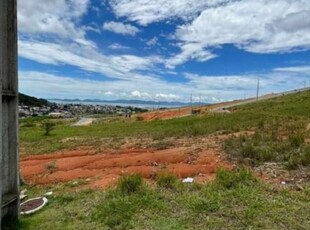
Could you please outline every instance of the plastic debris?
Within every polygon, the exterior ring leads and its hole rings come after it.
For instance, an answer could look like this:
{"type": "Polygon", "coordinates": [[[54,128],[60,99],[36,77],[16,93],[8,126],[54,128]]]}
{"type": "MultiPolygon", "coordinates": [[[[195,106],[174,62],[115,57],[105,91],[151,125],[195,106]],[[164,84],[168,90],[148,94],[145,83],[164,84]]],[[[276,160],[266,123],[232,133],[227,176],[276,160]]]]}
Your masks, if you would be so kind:
{"type": "Polygon", "coordinates": [[[53,195],[53,192],[51,191],[44,194],[47,196],[49,196],[53,195]]]}
{"type": "Polygon", "coordinates": [[[28,196],[26,193],[27,191],[27,189],[22,190],[20,193],[20,197],[19,195],[20,200],[22,200],[28,196]]]}
{"type": "Polygon", "coordinates": [[[191,183],[195,180],[193,178],[189,177],[186,178],[181,181],[184,183],[191,183]]]}

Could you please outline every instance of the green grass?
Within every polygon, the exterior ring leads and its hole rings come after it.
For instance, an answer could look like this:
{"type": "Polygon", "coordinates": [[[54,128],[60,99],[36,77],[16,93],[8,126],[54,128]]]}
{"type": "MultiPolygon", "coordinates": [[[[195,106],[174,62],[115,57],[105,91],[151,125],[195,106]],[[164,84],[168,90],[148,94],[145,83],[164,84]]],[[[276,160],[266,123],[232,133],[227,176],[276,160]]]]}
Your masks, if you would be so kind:
{"type": "MultiPolygon", "coordinates": [[[[230,172],[222,169],[217,172],[217,177],[215,181],[204,185],[178,183],[177,188],[173,190],[160,187],[152,187],[144,185],[130,194],[122,194],[120,186],[104,191],[94,191],[90,190],[75,193],[62,188],[55,192],[55,196],[51,197],[47,206],[40,212],[30,216],[22,217],[19,224],[22,229],[143,229],[223,229],[223,225],[227,229],[309,229],[310,208],[310,186],[306,187],[304,191],[300,192],[277,189],[258,181],[245,169],[240,169],[235,172],[230,172]]],[[[34,196],[44,192],[35,187],[28,190],[34,196]]]]}
{"type": "MultiPolygon", "coordinates": [[[[86,191],[74,192],[75,187],[70,184],[57,184],[50,188],[28,187],[30,197],[40,196],[52,188],[55,195],[50,197],[48,205],[41,211],[31,216],[23,216],[18,224],[16,229],[165,229],[310,229],[310,185],[305,183],[303,191],[296,191],[292,188],[282,188],[259,181],[245,167],[232,172],[222,169],[216,172],[216,180],[208,184],[200,185],[195,183],[184,184],[169,175],[159,175],[156,185],[150,186],[142,182],[140,176],[127,176],[120,180],[117,187],[102,191],[86,191]]],[[[50,136],[45,136],[39,125],[45,118],[22,119],[20,126],[20,140],[23,151],[29,154],[49,153],[61,149],[85,145],[90,145],[98,148],[109,140],[116,149],[124,142],[124,138],[148,138],[154,140],[150,147],[161,149],[173,146],[169,138],[194,137],[209,135],[217,132],[234,135],[237,131],[252,131],[253,135],[232,136],[225,143],[224,147],[230,158],[249,159],[255,164],[271,161],[282,162],[289,170],[310,165],[310,147],[306,141],[309,137],[309,131],[305,130],[310,121],[310,91],[250,104],[233,108],[233,113],[213,115],[197,116],[161,121],[125,121],[120,119],[102,120],[89,127],[71,127],[72,120],[58,120],[57,124],[50,136]]],[[[47,166],[53,171],[54,164],[47,166]]]]}
{"type": "Polygon", "coordinates": [[[76,141],[63,142],[62,140],[69,138],[76,137],[80,138],[78,145],[97,145],[101,138],[123,138],[127,137],[142,138],[152,138],[155,140],[163,140],[168,137],[190,137],[201,136],[211,134],[217,131],[221,131],[228,133],[244,130],[250,130],[263,125],[270,126],[280,124],[287,124],[288,130],[293,130],[303,128],[310,122],[310,90],[299,94],[286,96],[279,98],[266,101],[262,101],[234,108],[234,112],[230,114],[224,114],[200,116],[193,116],[169,120],[142,121],[126,121],[118,119],[112,119],[110,122],[106,120],[87,127],[72,127],[70,121],[62,120],[59,121],[50,136],[43,136],[44,132],[40,129],[39,125],[43,118],[36,118],[22,119],[20,126],[20,140],[25,152],[35,154],[46,153],[66,148],[75,147],[77,143],[76,141]]]}

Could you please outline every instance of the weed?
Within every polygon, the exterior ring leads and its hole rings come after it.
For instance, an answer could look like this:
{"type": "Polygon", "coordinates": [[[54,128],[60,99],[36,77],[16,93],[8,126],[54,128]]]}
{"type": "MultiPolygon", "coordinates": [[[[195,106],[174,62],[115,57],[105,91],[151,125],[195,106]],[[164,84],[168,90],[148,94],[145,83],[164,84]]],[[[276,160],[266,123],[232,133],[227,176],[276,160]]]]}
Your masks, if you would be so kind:
{"type": "Polygon", "coordinates": [[[57,169],[58,168],[55,160],[50,162],[46,165],[46,169],[51,173],[55,172],[57,169]]]}
{"type": "Polygon", "coordinates": [[[292,134],[289,136],[289,140],[292,147],[300,147],[305,141],[304,135],[301,133],[294,133],[296,134],[292,134]]]}
{"type": "Polygon", "coordinates": [[[207,197],[195,199],[192,203],[192,208],[195,212],[200,213],[211,212],[215,212],[220,209],[220,204],[219,200],[214,197],[216,196],[214,196],[210,198],[207,197]]]}
{"type": "Polygon", "coordinates": [[[159,141],[158,141],[149,145],[148,147],[153,148],[158,150],[162,150],[167,149],[170,147],[176,146],[174,145],[176,144],[172,141],[168,141],[163,140],[159,141]]]}
{"type": "Polygon", "coordinates": [[[136,174],[131,174],[133,175],[127,175],[123,176],[119,179],[117,187],[121,192],[124,195],[129,195],[135,193],[141,189],[142,185],[142,178],[140,175],[136,174]]]}
{"type": "Polygon", "coordinates": [[[297,158],[295,157],[291,157],[285,165],[286,169],[289,170],[294,170],[298,169],[299,166],[299,162],[297,158]]]}
{"type": "Polygon", "coordinates": [[[144,117],[140,115],[139,114],[136,118],[136,121],[144,121],[144,117]]]}
{"type": "Polygon", "coordinates": [[[221,168],[216,171],[216,183],[221,186],[228,189],[243,185],[244,186],[250,186],[255,185],[258,181],[256,177],[252,175],[252,173],[247,169],[243,167],[241,168],[240,168],[236,171],[230,171],[226,169],[221,168]]]}
{"type": "Polygon", "coordinates": [[[174,174],[166,172],[161,172],[157,174],[156,179],[157,185],[162,188],[172,189],[175,188],[177,182],[177,178],[174,174]]]}
{"type": "Polygon", "coordinates": [[[301,165],[306,166],[310,165],[310,147],[307,147],[305,151],[303,153],[300,159],[300,161],[301,165]]]}

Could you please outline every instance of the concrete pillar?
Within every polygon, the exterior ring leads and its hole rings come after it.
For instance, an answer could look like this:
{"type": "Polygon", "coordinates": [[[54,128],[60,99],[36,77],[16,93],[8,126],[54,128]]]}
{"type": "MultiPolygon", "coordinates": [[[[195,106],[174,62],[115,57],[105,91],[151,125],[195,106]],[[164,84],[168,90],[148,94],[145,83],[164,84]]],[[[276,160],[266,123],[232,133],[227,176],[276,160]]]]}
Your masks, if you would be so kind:
{"type": "Polygon", "coordinates": [[[8,220],[17,221],[19,212],[19,181],[18,150],[18,116],[17,112],[18,100],[18,86],[17,49],[17,9],[16,0],[0,0],[0,131],[2,138],[0,138],[0,180],[1,178],[0,188],[1,194],[0,199],[1,211],[0,209],[1,219],[1,227],[5,229],[4,220],[8,220]]]}

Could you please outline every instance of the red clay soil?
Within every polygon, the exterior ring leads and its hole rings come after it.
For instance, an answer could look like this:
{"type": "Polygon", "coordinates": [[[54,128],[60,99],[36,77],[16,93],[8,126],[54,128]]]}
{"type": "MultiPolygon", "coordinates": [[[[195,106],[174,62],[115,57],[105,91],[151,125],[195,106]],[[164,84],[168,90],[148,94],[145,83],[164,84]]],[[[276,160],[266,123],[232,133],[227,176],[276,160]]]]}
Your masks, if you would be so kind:
{"type": "Polygon", "coordinates": [[[221,158],[220,153],[214,149],[208,150],[196,150],[191,147],[181,147],[177,148],[163,150],[141,149],[131,149],[116,151],[97,153],[91,149],[80,149],[72,151],[63,151],[45,155],[22,157],[20,161],[21,170],[23,178],[30,184],[53,184],[61,182],[67,182],[80,179],[87,179],[88,183],[87,188],[100,188],[109,186],[115,184],[118,178],[122,175],[129,173],[137,173],[141,175],[146,179],[152,180],[159,171],[169,171],[181,178],[190,177],[194,177],[196,181],[203,182],[208,181],[213,178],[215,172],[218,167],[232,168],[230,164],[221,158]]]}
{"type": "MultiPolygon", "coordinates": [[[[192,114],[192,108],[190,107],[182,107],[182,108],[159,110],[149,112],[142,114],[143,120],[149,121],[159,119],[159,120],[163,120],[175,118],[188,116],[192,114]]],[[[240,103],[241,102],[246,102],[250,100],[251,99],[247,99],[245,100],[240,100],[225,102],[204,106],[194,107],[194,109],[200,109],[201,113],[218,108],[220,108],[224,106],[229,106],[240,103]]]]}

